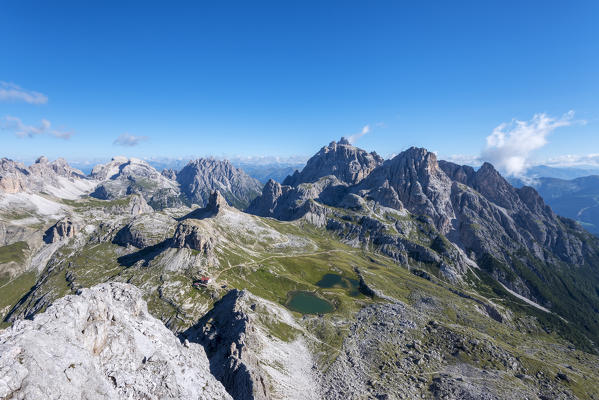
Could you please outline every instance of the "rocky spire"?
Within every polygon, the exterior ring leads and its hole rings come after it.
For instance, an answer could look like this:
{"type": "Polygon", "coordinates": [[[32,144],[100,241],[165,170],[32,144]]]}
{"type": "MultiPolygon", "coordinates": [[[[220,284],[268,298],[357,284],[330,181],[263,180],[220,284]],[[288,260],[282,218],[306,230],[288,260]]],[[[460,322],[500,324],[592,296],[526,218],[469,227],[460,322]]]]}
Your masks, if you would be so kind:
{"type": "Polygon", "coordinates": [[[341,145],[351,145],[350,141],[345,137],[343,137],[339,140],[338,144],[341,145]]]}
{"type": "Polygon", "coordinates": [[[229,207],[229,206],[225,198],[221,194],[219,190],[214,190],[210,195],[206,208],[205,207],[206,211],[212,212],[217,215],[220,211],[222,209],[229,207]]]}
{"type": "Polygon", "coordinates": [[[224,210],[230,207],[225,198],[221,194],[219,190],[215,190],[211,192],[206,207],[197,209],[193,211],[184,217],[184,219],[190,218],[199,219],[209,218],[214,217],[218,215],[224,210]]]}

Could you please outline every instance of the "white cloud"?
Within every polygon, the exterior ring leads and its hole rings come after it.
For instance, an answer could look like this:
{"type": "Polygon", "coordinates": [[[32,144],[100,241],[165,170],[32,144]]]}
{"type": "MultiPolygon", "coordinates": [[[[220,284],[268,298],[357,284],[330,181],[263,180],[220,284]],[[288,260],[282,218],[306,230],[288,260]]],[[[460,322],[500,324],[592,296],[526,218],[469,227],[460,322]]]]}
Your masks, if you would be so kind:
{"type": "Polygon", "coordinates": [[[140,136],[132,135],[128,133],[122,133],[118,138],[114,140],[113,144],[115,145],[126,146],[132,147],[137,145],[144,141],[148,140],[148,137],[144,136],[140,136]]]}
{"type": "Polygon", "coordinates": [[[6,101],[17,102],[22,101],[31,104],[46,104],[48,100],[47,96],[41,93],[24,89],[15,84],[7,82],[0,81],[0,101],[6,101]]]}
{"type": "Polygon", "coordinates": [[[482,152],[481,159],[491,162],[496,167],[508,175],[520,175],[527,169],[529,162],[529,158],[532,152],[544,146],[547,142],[547,137],[551,132],[560,127],[568,126],[573,123],[574,112],[570,111],[559,118],[551,117],[544,113],[535,114],[530,121],[525,121],[513,120],[508,123],[503,123],[496,127],[490,135],[486,137],[487,144],[485,150],[482,152]]]}
{"type": "Polygon", "coordinates": [[[480,156],[469,155],[465,154],[454,154],[446,157],[442,157],[442,159],[448,161],[461,165],[480,166],[482,163],[480,156]]]}
{"type": "Polygon", "coordinates": [[[591,167],[595,168],[599,167],[599,153],[592,153],[585,155],[571,155],[573,154],[559,156],[557,157],[551,158],[539,164],[541,164],[553,167],[591,167]]]}
{"type": "Polygon", "coordinates": [[[370,125],[366,125],[362,128],[361,132],[354,134],[348,137],[347,138],[348,142],[352,144],[360,138],[365,135],[369,133],[371,129],[370,130],[370,125]]]}
{"type": "Polygon", "coordinates": [[[28,125],[23,123],[19,118],[12,116],[5,116],[0,122],[0,129],[6,130],[14,133],[20,137],[34,137],[38,135],[47,134],[59,138],[68,139],[72,136],[72,132],[54,129],[51,128],[51,122],[45,119],[42,119],[39,125],[28,125]]]}

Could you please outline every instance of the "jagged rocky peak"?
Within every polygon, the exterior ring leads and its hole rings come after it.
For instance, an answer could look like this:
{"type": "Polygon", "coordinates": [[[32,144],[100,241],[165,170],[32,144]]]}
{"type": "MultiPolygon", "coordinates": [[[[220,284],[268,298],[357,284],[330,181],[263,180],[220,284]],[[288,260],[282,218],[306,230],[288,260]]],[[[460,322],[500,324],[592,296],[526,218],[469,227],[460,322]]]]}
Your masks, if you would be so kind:
{"type": "Polygon", "coordinates": [[[44,156],[42,156],[37,159],[35,163],[30,166],[29,169],[32,174],[36,174],[42,177],[50,177],[54,175],[67,178],[85,179],[85,175],[83,172],[70,166],[64,158],[59,158],[51,162],[44,156]]]}
{"type": "Polygon", "coordinates": [[[200,225],[196,224],[193,220],[187,220],[178,224],[172,239],[171,240],[171,247],[182,249],[182,248],[186,248],[202,252],[205,255],[211,255],[215,245],[215,238],[207,234],[200,225]]]}
{"type": "Polygon", "coordinates": [[[297,171],[292,175],[287,177],[282,184],[293,186],[303,183],[307,183],[314,182],[325,176],[332,175],[339,179],[343,183],[350,185],[356,184],[362,180],[373,170],[378,166],[382,164],[384,160],[375,152],[369,153],[362,149],[352,146],[346,138],[342,138],[339,142],[332,141],[329,145],[322,148],[318,153],[308,160],[307,164],[301,172],[297,171]]]}
{"type": "Polygon", "coordinates": [[[131,176],[144,176],[153,177],[160,174],[151,166],[146,162],[140,159],[134,158],[129,158],[122,156],[117,156],[112,158],[109,163],[96,165],[92,170],[91,177],[98,180],[115,179],[122,176],[126,177],[131,176]]]}
{"type": "Polygon", "coordinates": [[[65,217],[57,222],[46,231],[43,238],[46,243],[54,243],[64,239],[68,239],[74,237],[80,229],[79,223],[78,223],[69,217],[65,217]]]}
{"type": "Polygon", "coordinates": [[[215,213],[213,214],[218,214],[221,210],[229,207],[229,206],[226,200],[218,190],[214,190],[211,194],[206,207],[206,210],[215,213]]]}
{"type": "Polygon", "coordinates": [[[173,169],[168,168],[163,170],[162,170],[161,174],[165,177],[171,180],[176,180],[176,178],[177,172],[173,169]]]}
{"type": "Polygon", "coordinates": [[[511,210],[520,208],[521,202],[517,190],[496,170],[492,164],[486,162],[476,171],[472,167],[459,165],[445,161],[440,161],[439,166],[451,179],[473,188],[481,194],[488,200],[506,209],[511,210]]]}
{"type": "Polygon", "coordinates": [[[26,180],[29,173],[26,166],[23,163],[14,161],[3,157],[0,161],[0,192],[11,193],[16,193],[25,190],[27,185],[26,180]]]}
{"type": "MultiPolygon", "coordinates": [[[[254,199],[246,211],[256,215],[267,216],[271,216],[277,204],[278,199],[283,195],[283,185],[270,178],[263,188],[261,196],[254,199]]],[[[285,185],[286,190],[290,188],[285,185]]]]}
{"type": "Polygon", "coordinates": [[[519,201],[516,191],[500,174],[493,166],[492,164],[485,162],[477,171],[475,176],[474,187],[479,192],[488,199],[504,208],[509,209],[517,208],[519,201]]]}
{"type": "Polygon", "coordinates": [[[62,158],[56,160],[51,162],[45,156],[41,156],[33,164],[28,167],[22,163],[4,158],[0,160],[0,192],[9,193],[25,192],[36,193],[43,192],[63,198],[75,198],[91,189],[93,182],[90,182],[80,170],[73,168],[62,158]]]}
{"type": "Polygon", "coordinates": [[[234,289],[223,296],[201,320],[182,334],[188,341],[202,344],[208,356],[214,376],[221,382],[234,399],[249,400],[301,399],[314,400],[322,398],[313,367],[315,364],[303,339],[299,337],[293,341],[285,342],[273,336],[269,328],[277,326],[294,330],[299,328],[290,313],[279,305],[256,296],[245,290],[241,291],[234,289]]]}
{"type": "Polygon", "coordinates": [[[109,163],[95,166],[90,176],[101,181],[91,195],[99,199],[108,200],[121,198],[134,193],[142,195],[149,204],[156,209],[163,209],[169,207],[177,207],[183,205],[177,183],[160,173],[145,161],[136,158],[114,157],[109,163]]]}
{"type": "Polygon", "coordinates": [[[45,156],[41,156],[34,162],[37,164],[47,164],[49,161],[47,157],[45,156]]]}
{"type": "Polygon", "coordinates": [[[66,178],[77,178],[81,179],[85,178],[85,174],[81,171],[70,166],[64,158],[59,158],[51,162],[44,156],[40,156],[28,169],[31,174],[40,178],[45,178],[50,179],[58,176],[66,178]]]}
{"type": "Polygon", "coordinates": [[[184,219],[192,218],[193,219],[198,219],[211,218],[216,216],[220,214],[223,210],[231,208],[225,199],[218,190],[214,190],[211,194],[205,207],[197,209],[186,215],[184,219]]]}
{"type": "Polygon", "coordinates": [[[341,145],[351,145],[350,141],[345,137],[343,137],[339,140],[338,144],[341,145]]]}
{"type": "Polygon", "coordinates": [[[0,332],[0,371],[5,372],[0,380],[0,399],[54,399],[58,398],[87,399],[213,399],[231,399],[221,384],[211,374],[208,360],[202,346],[194,343],[182,343],[163,323],[150,315],[140,290],[129,284],[112,282],[101,284],[57,300],[46,311],[35,316],[34,320],[18,320],[10,328],[0,332]]]}
{"type": "Polygon", "coordinates": [[[181,191],[189,198],[191,202],[203,206],[207,204],[211,194],[215,190],[219,190],[229,204],[240,209],[246,208],[255,197],[260,194],[262,187],[261,183],[248,175],[242,170],[233,166],[228,160],[218,160],[210,158],[201,158],[189,162],[182,170],[178,172],[176,178],[181,187],[181,191]]]}
{"type": "Polygon", "coordinates": [[[424,215],[430,217],[438,229],[445,234],[451,227],[451,221],[454,217],[450,198],[452,183],[449,178],[439,167],[436,155],[423,148],[411,147],[385,163],[373,171],[357,188],[360,193],[365,193],[368,197],[385,206],[400,209],[404,207],[415,215],[424,215]]]}
{"type": "Polygon", "coordinates": [[[438,174],[440,171],[436,154],[424,148],[414,147],[410,147],[393,158],[390,162],[411,172],[416,172],[421,177],[426,178],[428,174],[438,174]]]}

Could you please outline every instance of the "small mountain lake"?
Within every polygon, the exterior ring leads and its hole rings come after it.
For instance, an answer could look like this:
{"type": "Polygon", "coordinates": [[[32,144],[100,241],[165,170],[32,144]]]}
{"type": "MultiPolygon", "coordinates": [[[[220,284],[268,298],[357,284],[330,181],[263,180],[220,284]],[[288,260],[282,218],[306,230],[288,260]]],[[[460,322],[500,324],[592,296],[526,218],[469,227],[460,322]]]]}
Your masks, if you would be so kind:
{"type": "Polygon", "coordinates": [[[330,312],[334,310],[333,304],[319,297],[314,293],[306,291],[295,291],[289,293],[289,300],[287,303],[287,307],[294,311],[296,311],[305,314],[318,314],[330,312]]]}
{"type": "Polygon", "coordinates": [[[348,278],[338,274],[331,273],[327,273],[315,284],[322,288],[341,288],[348,289],[349,295],[353,297],[360,295],[359,285],[359,281],[355,279],[348,278]]]}

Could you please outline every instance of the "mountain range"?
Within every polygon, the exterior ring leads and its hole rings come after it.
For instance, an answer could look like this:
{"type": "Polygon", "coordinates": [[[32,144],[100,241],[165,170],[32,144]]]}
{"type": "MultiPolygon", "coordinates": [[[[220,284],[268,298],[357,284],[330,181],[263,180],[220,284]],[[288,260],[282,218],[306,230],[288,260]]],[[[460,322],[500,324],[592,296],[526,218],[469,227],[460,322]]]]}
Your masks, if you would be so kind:
{"type": "MultiPolygon", "coordinates": [[[[586,229],[591,232],[599,236],[599,175],[591,175],[570,179],[563,179],[547,177],[540,177],[532,179],[529,184],[535,188],[556,213],[577,221],[586,229]]],[[[518,179],[514,179],[510,182],[515,186],[521,186],[525,183],[518,179]]]]}
{"type": "Polygon", "coordinates": [[[514,187],[488,162],[477,169],[441,160],[425,149],[411,147],[389,160],[356,147],[343,138],[321,148],[305,165],[279,182],[270,179],[263,185],[226,161],[198,159],[177,170],[157,170],[144,161],[117,157],[86,175],[60,160],[50,162],[43,157],[29,167],[3,158],[0,164],[0,312],[5,330],[0,331],[0,398],[60,398],[62,392],[74,397],[125,398],[343,399],[380,398],[514,399],[554,399],[598,398],[599,328],[599,239],[546,204],[542,194],[549,188],[564,197],[581,189],[556,185],[514,187]]]}

